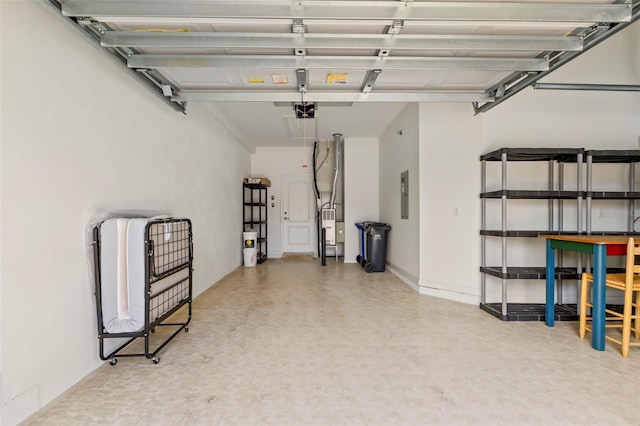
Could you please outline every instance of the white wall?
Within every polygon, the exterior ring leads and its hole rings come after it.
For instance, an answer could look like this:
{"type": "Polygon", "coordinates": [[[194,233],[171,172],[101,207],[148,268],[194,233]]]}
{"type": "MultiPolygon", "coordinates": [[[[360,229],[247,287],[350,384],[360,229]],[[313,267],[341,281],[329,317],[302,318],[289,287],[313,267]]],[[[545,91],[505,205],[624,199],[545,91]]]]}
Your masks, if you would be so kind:
{"type": "Polygon", "coordinates": [[[269,205],[267,213],[268,219],[268,257],[275,258],[281,257],[283,253],[282,231],[282,180],[285,175],[312,175],[312,161],[313,145],[304,147],[258,147],[255,153],[251,155],[251,175],[257,177],[266,177],[270,179],[272,185],[268,190],[269,205]],[[307,164],[308,168],[302,168],[303,164],[307,164]],[[276,207],[270,207],[272,202],[276,207]],[[273,195],[275,200],[270,200],[273,195]]]}
{"type": "Polygon", "coordinates": [[[380,176],[380,221],[391,225],[391,230],[388,237],[387,261],[392,269],[416,286],[418,285],[420,252],[419,251],[420,228],[419,213],[420,188],[419,147],[419,127],[418,104],[407,104],[385,131],[380,138],[380,156],[379,160],[380,176]],[[409,171],[409,214],[408,219],[401,219],[401,211],[400,176],[403,171],[409,171]]]}
{"type": "MultiPolygon", "coordinates": [[[[634,54],[635,58],[635,63],[633,64],[633,68],[635,76],[635,82],[640,81],[640,54],[636,54],[640,51],[640,26],[637,22],[633,27],[627,30],[634,32],[631,35],[631,48],[632,52],[637,52],[634,54]]],[[[637,117],[639,118],[636,120],[637,126],[637,132],[640,136],[640,111],[637,117]]],[[[636,93],[636,101],[640,106],[640,93],[636,93]]],[[[640,147],[640,138],[639,136],[638,141],[640,147]]]]}
{"type": "MultiPolygon", "coordinates": [[[[632,41],[632,48],[636,53],[640,47],[640,26],[636,22],[632,27],[627,30],[633,32],[630,36],[632,41]]],[[[635,54],[635,65],[634,69],[637,77],[640,78],[640,55],[635,54]]]]}
{"type": "MultiPolygon", "coordinates": [[[[2,263],[0,260],[0,422],[2,421],[3,415],[3,404],[2,391],[3,387],[2,364],[2,355],[3,349],[2,340],[2,321],[3,317],[2,310],[2,287],[3,289],[2,280],[2,263]]],[[[3,49],[3,44],[0,36],[0,188],[2,188],[2,135],[1,131],[2,127],[2,94],[2,76],[3,62],[1,53],[3,49]]],[[[0,237],[2,234],[2,198],[0,195],[0,237]]],[[[2,23],[2,8],[0,5],[0,27],[2,23]]],[[[2,244],[0,244],[0,259],[2,259],[2,244]]],[[[1,27],[0,29],[0,35],[1,33],[1,27]]]]}
{"type": "MultiPolygon", "coordinates": [[[[636,52],[635,57],[635,63],[633,64],[633,68],[635,76],[635,81],[640,81],[640,54],[636,54],[640,51],[640,26],[636,23],[633,28],[628,30],[633,31],[632,38],[632,51],[636,52]]],[[[639,108],[639,112],[637,116],[636,124],[637,134],[640,135],[640,107],[639,108]]],[[[640,93],[636,93],[636,103],[640,105],[640,93]]],[[[640,136],[638,138],[638,144],[640,148],[640,136]]]]}
{"type": "Polygon", "coordinates": [[[88,270],[86,233],[92,217],[98,211],[129,209],[164,210],[193,219],[194,240],[194,290],[196,295],[241,264],[241,178],[250,172],[250,156],[201,105],[191,104],[187,117],[170,109],[41,4],[30,2],[2,2],[2,112],[1,149],[2,303],[1,307],[2,425],[13,425],[36,411],[99,365],[94,298],[88,270]]]}
{"type": "Polygon", "coordinates": [[[471,105],[465,104],[421,104],[419,109],[420,129],[420,146],[419,150],[420,166],[420,292],[469,303],[477,303],[479,292],[478,270],[479,264],[479,177],[480,165],[478,159],[482,150],[482,118],[473,116],[471,105]]]}
{"type": "Polygon", "coordinates": [[[379,158],[379,141],[375,138],[362,138],[346,137],[344,142],[345,202],[345,230],[344,263],[355,263],[357,257],[360,252],[360,232],[355,226],[356,222],[379,220],[379,198],[378,194],[379,178],[378,162],[379,158]]]}

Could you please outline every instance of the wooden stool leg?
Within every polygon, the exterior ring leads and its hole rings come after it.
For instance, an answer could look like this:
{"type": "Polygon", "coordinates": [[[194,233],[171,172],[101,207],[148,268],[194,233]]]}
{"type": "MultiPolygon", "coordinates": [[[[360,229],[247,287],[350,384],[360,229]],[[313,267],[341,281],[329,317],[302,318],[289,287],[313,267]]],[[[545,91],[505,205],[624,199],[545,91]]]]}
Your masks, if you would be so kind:
{"type": "Polygon", "coordinates": [[[580,339],[584,339],[586,330],[586,316],[587,304],[588,284],[587,280],[586,273],[583,273],[582,278],[581,284],[580,299],[580,308],[579,331],[579,335],[580,339]]]}
{"type": "Polygon", "coordinates": [[[629,352],[629,348],[631,327],[631,319],[633,296],[633,292],[630,290],[626,290],[624,296],[623,320],[622,335],[622,346],[621,351],[623,357],[627,357],[629,352]]]}

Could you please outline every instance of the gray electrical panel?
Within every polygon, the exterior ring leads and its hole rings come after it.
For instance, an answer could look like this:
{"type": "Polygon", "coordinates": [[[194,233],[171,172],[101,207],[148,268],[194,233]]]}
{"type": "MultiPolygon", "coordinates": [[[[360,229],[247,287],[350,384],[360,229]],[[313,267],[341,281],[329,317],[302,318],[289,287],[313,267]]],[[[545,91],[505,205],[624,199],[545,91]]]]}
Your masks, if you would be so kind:
{"type": "Polygon", "coordinates": [[[408,170],[401,173],[401,219],[409,219],[409,172],[408,170]]]}

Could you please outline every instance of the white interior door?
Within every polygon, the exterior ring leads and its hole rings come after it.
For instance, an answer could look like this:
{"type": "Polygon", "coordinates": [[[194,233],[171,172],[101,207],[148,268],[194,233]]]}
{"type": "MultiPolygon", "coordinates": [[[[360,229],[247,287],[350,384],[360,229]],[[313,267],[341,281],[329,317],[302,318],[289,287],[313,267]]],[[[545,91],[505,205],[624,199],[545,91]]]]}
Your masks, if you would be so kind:
{"type": "Polygon", "coordinates": [[[314,251],[315,210],[313,201],[312,180],[310,175],[285,175],[283,183],[283,230],[284,252],[293,253],[310,253],[314,251]]]}

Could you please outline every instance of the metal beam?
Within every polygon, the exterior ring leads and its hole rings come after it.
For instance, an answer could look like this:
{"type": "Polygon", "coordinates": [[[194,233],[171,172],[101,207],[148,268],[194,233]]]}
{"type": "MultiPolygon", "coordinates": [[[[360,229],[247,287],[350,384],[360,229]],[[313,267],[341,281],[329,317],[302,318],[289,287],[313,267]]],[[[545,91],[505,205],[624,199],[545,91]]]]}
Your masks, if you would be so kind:
{"type": "Polygon", "coordinates": [[[536,83],[532,86],[536,89],[561,90],[597,91],[613,91],[636,92],[640,91],[640,85],[629,85],[607,84],[576,84],[554,83],[536,83]]]}
{"type": "Polygon", "coordinates": [[[132,68],[161,69],[195,68],[230,69],[337,69],[378,69],[382,70],[403,69],[460,69],[510,71],[544,71],[548,69],[549,63],[546,58],[507,58],[499,57],[495,58],[479,57],[365,57],[329,56],[291,56],[247,55],[182,55],[160,54],[136,54],[130,56],[128,60],[128,66],[132,68]]]}
{"type": "MultiPolygon", "coordinates": [[[[304,96],[305,102],[436,102],[492,102],[494,98],[484,93],[462,92],[377,92],[366,93],[341,91],[337,92],[319,92],[307,91],[304,96]]],[[[206,102],[300,102],[300,93],[296,91],[214,91],[180,91],[171,99],[175,101],[206,102]]]]}
{"type": "Polygon", "coordinates": [[[411,20],[434,21],[438,20],[463,21],[580,22],[629,22],[631,15],[631,8],[629,4],[576,4],[485,2],[409,2],[387,1],[338,1],[334,0],[305,2],[296,0],[249,1],[232,2],[228,1],[185,1],[177,0],[169,1],[147,0],[116,1],[100,0],[92,1],[80,0],[66,0],[62,6],[64,16],[85,17],[92,17],[100,20],[137,17],[152,18],[236,18],[251,19],[255,18],[286,19],[302,18],[307,19],[320,19],[411,20]]]}
{"type": "Polygon", "coordinates": [[[582,38],[575,36],[505,36],[483,35],[423,35],[375,34],[371,35],[359,34],[330,34],[320,33],[294,34],[189,32],[177,33],[120,31],[109,31],[102,36],[101,44],[105,47],[162,48],[180,49],[230,48],[264,49],[271,48],[302,49],[392,49],[415,50],[419,49],[440,50],[543,51],[581,51],[583,44],[582,38]]]}

